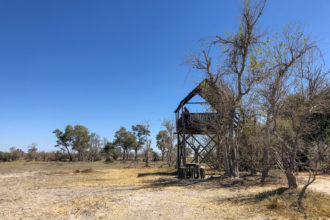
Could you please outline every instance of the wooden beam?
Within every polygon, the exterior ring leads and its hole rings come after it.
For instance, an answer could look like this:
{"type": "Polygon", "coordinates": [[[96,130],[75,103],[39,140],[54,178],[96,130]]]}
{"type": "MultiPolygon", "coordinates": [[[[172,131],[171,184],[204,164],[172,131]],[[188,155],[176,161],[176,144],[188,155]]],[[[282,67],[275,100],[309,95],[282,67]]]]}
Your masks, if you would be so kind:
{"type": "Polygon", "coordinates": [[[206,102],[188,102],[185,104],[209,104],[206,102]]]}

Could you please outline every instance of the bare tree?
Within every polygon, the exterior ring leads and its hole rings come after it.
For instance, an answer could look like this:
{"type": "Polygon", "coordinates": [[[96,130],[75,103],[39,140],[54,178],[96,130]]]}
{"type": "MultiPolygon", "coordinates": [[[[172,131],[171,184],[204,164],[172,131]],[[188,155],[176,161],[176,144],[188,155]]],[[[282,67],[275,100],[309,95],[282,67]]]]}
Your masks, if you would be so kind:
{"type": "Polygon", "coordinates": [[[150,129],[149,131],[150,125],[149,121],[145,121],[144,126],[143,124],[144,129],[143,134],[145,137],[145,146],[146,144],[144,152],[145,154],[145,166],[148,167],[149,167],[149,155],[151,152],[151,140],[147,138],[150,136],[150,129]]]}
{"type": "Polygon", "coordinates": [[[162,124],[167,132],[168,137],[168,141],[166,151],[166,159],[167,163],[170,167],[173,166],[176,160],[176,148],[174,144],[175,138],[174,134],[175,128],[174,123],[172,120],[164,119],[162,123],[162,124]]]}
{"type": "Polygon", "coordinates": [[[88,160],[93,161],[100,160],[100,153],[102,149],[102,141],[100,136],[99,135],[95,133],[91,133],[90,136],[90,145],[88,151],[88,160]]]}
{"type": "Polygon", "coordinates": [[[274,136],[274,132],[276,129],[276,121],[281,103],[281,101],[287,94],[292,86],[293,80],[293,72],[296,67],[298,62],[311,50],[315,49],[315,42],[311,41],[305,34],[301,27],[293,25],[288,25],[283,31],[281,36],[275,35],[274,41],[267,40],[265,43],[264,54],[266,62],[264,70],[265,70],[265,77],[259,91],[260,96],[262,99],[262,109],[266,118],[265,127],[265,137],[266,137],[262,163],[263,163],[262,176],[262,183],[268,175],[269,167],[270,169],[269,160],[269,152],[272,145],[271,137],[274,136]]]}
{"type": "Polygon", "coordinates": [[[258,53],[262,35],[257,32],[257,23],[262,14],[266,1],[259,1],[252,5],[251,1],[245,1],[241,15],[239,30],[235,33],[226,37],[216,36],[209,45],[208,49],[202,51],[200,55],[194,57],[192,62],[193,68],[203,71],[206,75],[207,79],[207,91],[204,91],[204,97],[212,107],[215,110],[221,115],[221,124],[217,127],[222,127],[222,131],[225,131],[225,138],[223,151],[224,153],[224,167],[227,175],[237,177],[239,176],[238,163],[238,151],[239,145],[236,139],[238,135],[235,131],[235,120],[241,106],[248,98],[246,98],[254,87],[262,78],[262,63],[259,58],[258,53]],[[224,58],[218,62],[213,62],[212,56],[215,52],[212,50],[214,47],[219,48],[224,58]]]}
{"type": "Polygon", "coordinates": [[[297,154],[298,150],[305,151],[307,150],[306,145],[301,143],[301,137],[302,135],[310,125],[308,119],[311,114],[322,111],[323,102],[321,92],[325,87],[326,77],[327,73],[323,69],[323,65],[321,65],[319,61],[321,58],[316,50],[314,49],[309,51],[302,58],[297,61],[297,64],[293,70],[293,83],[288,95],[276,106],[279,112],[279,117],[274,118],[274,136],[276,137],[278,144],[274,146],[274,149],[278,164],[285,172],[288,182],[289,188],[297,188],[297,184],[295,172],[297,168],[297,154]]]}

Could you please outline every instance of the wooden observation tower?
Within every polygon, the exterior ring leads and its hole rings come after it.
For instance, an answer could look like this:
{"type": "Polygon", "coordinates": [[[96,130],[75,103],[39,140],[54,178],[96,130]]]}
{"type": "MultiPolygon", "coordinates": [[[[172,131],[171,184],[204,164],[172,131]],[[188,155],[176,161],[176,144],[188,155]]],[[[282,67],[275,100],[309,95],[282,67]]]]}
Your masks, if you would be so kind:
{"type": "Polygon", "coordinates": [[[204,80],[183,99],[175,111],[176,121],[177,147],[177,165],[179,178],[205,178],[205,172],[201,164],[206,162],[206,159],[209,155],[216,147],[219,144],[216,137],[216,130],[211,126],[218,114],[214,113],[192,113],[187,110],[186,105],[201,105],[210,104],[205,101],[206,99],[202,92],[205,85],[206,87],[206,81],[204,80]],[[187,161],[186,148],[189,147],[196,153],[194,159],[188,163],[187,161]],[[198,95],[204,99],[204,102],[188,102],[197,95],[198,95]],[[202,143],[201,136],[204,136],[207,141],[202,143]]]}

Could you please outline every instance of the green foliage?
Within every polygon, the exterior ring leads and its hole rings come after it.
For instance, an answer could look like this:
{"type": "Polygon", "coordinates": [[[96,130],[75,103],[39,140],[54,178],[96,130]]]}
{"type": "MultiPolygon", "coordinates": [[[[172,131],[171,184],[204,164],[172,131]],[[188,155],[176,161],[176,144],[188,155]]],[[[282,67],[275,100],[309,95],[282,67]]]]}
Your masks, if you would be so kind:
{"type": "Polygon", "coordinates": [[[134,148],[134,147],[136,144],[136,138],[134,134],[126,130],[126,128],[122,126],[119,130],[116,131],[115,136],[114,144],[121,147],[123,151],[123,160],[128,159],[128,153],[130,149],[134,148]]]}
{"type": "Polygon", "coordinates": [[[0,161],[3,162],[7,162],[12,161],[11,158],[11,154],[8,152],[1,152],[0,150],[0,161]]]}
{"type": "Polygon", "coordinates": [[[90,137],[89,132],[87,128],[81,125],[75,125],[73,129],[71,134],[72,142],[72,149],[77,151],[78,153],[78,160],[81,161],[84,159],[84,152],[90,147],[89,140],[90,142],[90,137]]]}
{"type": "Polygon", "coordinates": [[[133,124],[132,128],[133,134],[136,136],[137,140],[136,144],[133,146],[135,151],[135,160],[137,160],[137,153],[143,146],[146,142],[146,135],[149,135],[150,133],[150,132],[146,127],[146,126],[141,124],[138,124],[134,126],[133,124]]]}
{"type": "Polygon", "coordinates": [[[307,127],[306,128],[301,136],[301,138],[305,143],[322,142],[329,143],[330,133],[330,87],[327,88],[322,91],[321,92],[322,102],[321,100],[322,105],[319,107],[319,111],[313,113],[309,115],[307,119],[309,126],[307,127]]]}
{"type": "Polygon", "coordinates": [[[254,174],[259,170],[260,166],[259,162],[261,161],[262,151],[264,146],[263,144],[265,137],[261,135],[263,134],[264,128],[261,124],[257,123],[256,118],[246,112],[242,115],[244,116],[240,122],[240,129],[238,137],[238,142],[240,146],[243,146],[239,149],[240,161],[240,168],[243,170],[249,171],[254,174]]]}
{"type": "Polygon", "coordinates": [[[156,137],[156,144],[159,150],[161,151],[162,155],[162,160],[164,160],[165,153],[167,148],[169,147],[171,139],[170,138],[167,131],[166,130],[163,130],[159,131],[156,137]]]}
{"type": "Polygon", "coordinates": [[[38,155],[37,154],[38,149],[37,149],[36,145],[37,146],[34,142],[32,145],[28,147],[27,157],[26,155],[26,157],[28,161],[36,160],[38,155]]]}
{"type": "Polygon", "coordinates": [[[118,154],[118,150],[116,148],[115,144],[111,142],[107,142],[109,143],[106,143],[103,149],[103,151],[105,154],[106,158],[106,162],[111,162],[111,158],[112,156],[115,161],[120,155],[118,154]]]}
{"type": "Polygon", "coordinates": [[[57,139],[55,147],[60,147],[62,151],[66,151],[67,152],[71,162],[73,159],[70,152],[71,151],[72,139],[73,128],[71,125],[67,125],[65,129],[65,132],[63,132],[58,129],[57,129],[52,132],[56,135],[57,139]]]}

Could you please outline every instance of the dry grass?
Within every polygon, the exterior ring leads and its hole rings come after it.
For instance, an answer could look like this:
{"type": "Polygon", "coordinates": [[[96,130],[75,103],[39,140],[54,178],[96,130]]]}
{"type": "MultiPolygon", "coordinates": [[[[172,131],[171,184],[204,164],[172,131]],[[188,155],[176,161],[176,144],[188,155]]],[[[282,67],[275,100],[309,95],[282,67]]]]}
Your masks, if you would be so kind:
{"type": "Polygon", "coordinates": [[[263,199],[259,203],[258,199],[255,204],[256,208],[261,210],[262,212],[270,214],[274,214],[274,213],[278,216],[282,216],[291,219],[315,219],[319,218],[322,219],[326,219],[330,218],[330,196],[320,193],[311,191],[307,193],[306,197],[303,200],[303,209],[299,209],[297,206],[293,205],[297,200],[298,196],[298,190],[291,191],[287,190],[280,194],[272,195],[263,199]]]}
{"type": "Polygon", "coordinates": [[[281,219],[318,218],[329,218],[329,195],[321,194],[308,191],[304,201],[305,210],[299,210],[294,207],[288,207],[296,197],[296,192],[285,192],[273,191],[286,185],[280,174],[276,172],[272,174],[272,180],[262,186],[259,182],[259,176],[244,176],[240,179],[221,179],[217,173],[207,172],[215,177],[201,181],[176,179],[174,170],[166,168],[160,168],[160,164],[153,164],[149,169],[140,164],[132,162],[107,164],[99,162],[93,163],[55,163],[16,162],[0,164],[0,219],[152,219],[281,219]]]}

